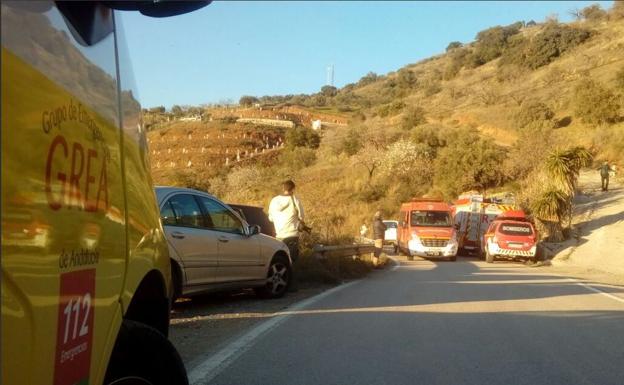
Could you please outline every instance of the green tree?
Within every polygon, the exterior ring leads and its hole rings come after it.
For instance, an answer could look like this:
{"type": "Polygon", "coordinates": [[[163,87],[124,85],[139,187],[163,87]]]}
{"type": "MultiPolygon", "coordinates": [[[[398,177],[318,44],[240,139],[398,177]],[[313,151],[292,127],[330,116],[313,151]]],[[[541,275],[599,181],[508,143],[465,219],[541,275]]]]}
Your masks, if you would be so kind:
{"type": "Polygon", "coordinates": [[[315,149],[319,147],[320,143],[320,137],[318,133],[313,130],[309,128],[299,127],[295,127],[288,130],[286,134],[285,141],[287,147],[291,149],[298,147],[305,147],[315,149]]]}
{"type": "Polygon", "coordinates": [[[458,48],[460,48],[464,45],[461,42],[457,41],[453,41],[448,44],[446,48],[446,52],[448,52],[458,48]]]}
{"type": "Polygon", "coordinates": [[[259,103],[259,99],[257,97],[246,95],[242,96],[241,96],[239,100],[239,105],[249,107],[257,103],[259,103]]]}
{"type": "Polygon", "coordinates": [[[336,87],[330,85],[326,85],[321,88],[321,94],[326,97],[333,97],[337,95],[338,91],[336,87]]]}
{"type": "Polygon", "coordinates": [[[434,185],[448,197],[453,197],[464,191],[471,190],[478,190],[483,192],[492,187],[500,185],[505,177],[502,165],[505,159],[505,151],[491,140],[481,138],[476,134],[462,129],[450,144],[440,150],[435,163],[434,185]]]}

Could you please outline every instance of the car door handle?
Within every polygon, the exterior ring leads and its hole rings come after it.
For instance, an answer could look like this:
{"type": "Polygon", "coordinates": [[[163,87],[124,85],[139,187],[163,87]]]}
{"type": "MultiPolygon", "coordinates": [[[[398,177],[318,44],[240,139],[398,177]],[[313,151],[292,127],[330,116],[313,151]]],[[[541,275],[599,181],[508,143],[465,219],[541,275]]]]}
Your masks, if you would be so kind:
{"type": "Polygon", "coordinates": [[[225,243],[229,242],[229,239],[225,237],[220,237],[217,239],[221,242],[225,243]]]}
{"type": "Polygon", "coordinates": [[[176,231],[177,232],[173,232],[172,231],[171,236],[178,239],[182,239],[186,237],[185,236],[183,233],[176,231]]]}

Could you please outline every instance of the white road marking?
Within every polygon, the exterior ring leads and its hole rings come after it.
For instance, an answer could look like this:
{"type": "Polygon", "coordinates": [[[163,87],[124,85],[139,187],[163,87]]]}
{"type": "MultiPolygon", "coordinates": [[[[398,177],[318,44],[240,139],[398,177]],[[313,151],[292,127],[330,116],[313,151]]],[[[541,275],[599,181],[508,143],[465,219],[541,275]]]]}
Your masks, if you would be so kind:
{"type": "Polygon", "coordinates": [[[603,295],[619,302],[624,303],[624,298],[619,297],[615,295],[608,293],[592,286],[584,283],[572,278],[566,278],[571,282],[572,282],[589,290],[603,295]]]}
{"type": "Polygon", "coordinates": [[[277,315],[263,322],[246,333],[242,336],[225,347],[215,354],[204,359],[190,370],[188,377],[190,385],[204,385],[208,383],[225,369],[241,355],[250,348],[257,339],[291,317],[299,311],[323,299],[360,281],[358,280],[338,286],[296,304],[283,311],[284,314],[277,315]]]}
{"type": "Polygon", "coordinates": [[[388,258],[392,260],[395,264],[396,265],[392,267],[391,271],[394,271],[401,267],[401,265],[400,261],[392,256],[388,256],[388,258]]]}

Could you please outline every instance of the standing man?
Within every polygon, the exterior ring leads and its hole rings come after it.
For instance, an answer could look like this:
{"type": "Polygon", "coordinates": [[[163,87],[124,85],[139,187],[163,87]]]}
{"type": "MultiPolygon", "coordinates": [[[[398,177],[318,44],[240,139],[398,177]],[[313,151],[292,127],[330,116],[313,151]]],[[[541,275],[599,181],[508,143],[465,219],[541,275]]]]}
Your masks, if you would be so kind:
{"type": "Polygon", "coordinates": [[[374,216],[373,225],[373,235],[375,251],[374,250],[373,264],[376,268],[379,264],[379,258],[381,254],[383,248],[383,244],[385,236],[385,232],[387,228],[382,219],[382,215],[381,211],[377,211],[374,216]]]}
{"type": "MultiPolygon", "coordinates": [[[[304,213],[303,208],[298,198],[294,196],[295,185],[292,180],[286,180],[282,186],[282,194],[274,197],[271,201],[269,207],[269,220],[274,223],[276,234],[276,238],[284,242],[289,249],[293,265],[295,265],[299,255],[299,229],[304,227],[304,213]]],[[[293,266],[292,278],[289,290],[296,291],[297,287],[293,266]]]]}
{"type": "Polygon", "coordinates": [[[601,183],[602,191],[608,191],[609,177],[609,176],[611,169],[611,168],[606,160],[600,168],[599,168],[601,179],[601,183]]]}

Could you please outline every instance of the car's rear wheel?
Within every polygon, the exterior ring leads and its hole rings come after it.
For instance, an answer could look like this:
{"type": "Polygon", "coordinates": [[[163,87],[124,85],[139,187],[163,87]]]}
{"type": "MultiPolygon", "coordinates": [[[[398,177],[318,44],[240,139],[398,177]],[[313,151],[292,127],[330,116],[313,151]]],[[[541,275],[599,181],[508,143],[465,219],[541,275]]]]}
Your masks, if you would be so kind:
{"type": "Polygon", "coordinates": [[[265,285],[257,290],[259,295],[265,298],[280,298],[285,294],[291,282],[292,274],[290,263],[288,262],[286,258],[280,257],[275,257],[271,263],[268,270],[265,285]]]}
{"type": "Polygon", "coordinates": [[[184,365],[179,355],[169,340],[157,330],[147,325],[132,320],[123,320],[106,373],[104,384],[111,385],[187,385],[188,381],[184,365]]]}
{"type": "Polygon", "coordinates": [[[457,256],[456,255],[454,256],[449,257],[449,261],[453,261],[453,262],[457,260],[457,256]]]}
{"type": "Polygon", "coordinates": [[[486,263],[493,263],[494,261],[494,257],[490,252],[486,245],[485,254],[486,263]]]}

